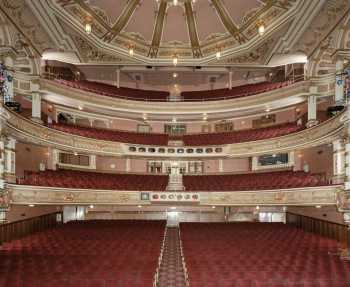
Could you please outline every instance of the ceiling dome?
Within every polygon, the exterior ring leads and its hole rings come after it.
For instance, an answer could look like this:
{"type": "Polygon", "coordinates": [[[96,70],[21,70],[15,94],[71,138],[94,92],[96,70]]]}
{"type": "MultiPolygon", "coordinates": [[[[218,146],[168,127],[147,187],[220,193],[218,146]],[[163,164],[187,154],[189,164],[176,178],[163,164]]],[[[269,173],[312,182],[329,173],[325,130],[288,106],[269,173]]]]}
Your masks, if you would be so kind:
{"type": "MultiPolygon", "coordinates": [[[[69,15],[70,19],[64,18],[65,25],[75,37],[78,47],[82,46],[82,41],[86,41],[90,46],[93,41],[98,41],[106,45],[120,49],[126,57],[130,49],[130,55],[152,59],[170,59],[175,56],[184,61],[196,59],[205,59],[209,58],[217,61],[219,57],[228,55],[232,52],[259,44],[266,40],[281,27],[286,24],[286,18],[291,17],[291,12],[299,1],[295,0],[161,0],[61,0],[56,3],[62,13],[63,9],[66,16],[69,15]],[[268,35],[263,41],[258,31],[259,25],[264,27],[268,35]],[[82,33],[86,25],[90,27],[88,40],[82,33]]],[[[61,19],[63,14],[59,13],[61,19]]]]}

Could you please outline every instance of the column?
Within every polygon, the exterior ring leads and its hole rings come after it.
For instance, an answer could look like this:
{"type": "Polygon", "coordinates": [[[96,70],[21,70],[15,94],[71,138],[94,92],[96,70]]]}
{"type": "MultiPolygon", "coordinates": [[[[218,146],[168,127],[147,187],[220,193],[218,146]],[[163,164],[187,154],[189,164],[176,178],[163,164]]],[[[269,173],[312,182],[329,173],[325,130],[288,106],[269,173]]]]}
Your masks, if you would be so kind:
{"type": "Polygon", "coordinates": [[[221,159],[219,159],[219,172],[223,172],[224,171],[223,168],[223,160],[221,159]]]}
{"type": "Polygon", "coordinates": [[[120,88],[120,68],[118,67],[116,71],[116,87],[119,88],[120,88]]]}
{"type": "Polygon", "coordinates": [[[16,182],[15,169],[16,156],[15,151],[16,139],[10,137],[5,140],[4,153],[5,151],[4,164],[5,181],[8,182],[14,183],[16,182]]]}
{"type": "Polygon", "coordinates": [[[126,161],[126,172],[130,172],[130,158],[127,158],[126,161]]]}
{"type": "Polygon", "coordinates": [[[348,139],[345,145],[345,185],[344,183],[345,190],[350,190],[350,142],[348,139]]]}
{"type": "Polygon", "coordinates": [[[7,139],[5,136],[1,136],[0,139],[0,224],[6,222],[7,220],[7,213],[9,209],[9,198],[7,190],[5,189],[6,177],[6,165],[7,159],[5,155],[6,155],[5,149],[6,150],[7,139]]]}
{"type": "Polygon", "coordinates": [[[332,183],[335,184],[341,184],[344,182],[345,174],[345,147],[344,140],[342,139],[337,139],[332,143],[333,145],[333,174],[332,183]]]}
{"type": "Polygon", "coordinates": [[[41,123],[41,96],[39,90],[39,84],[31,83],[32,104],[32,120],[41,123]]]}
{"type": "Polygon", "coordinates": [[[231,69],[229,72],[229,88],[231,91],[233,83],[232,82],[233,71],[231,69]]]}
{"type": "Polygon", "coordinates": [[[342,75],[344,71],[344,64],[343,59],[339,59],[339,57],[336,61],[336,71],[335,90],[335,101],[336,105],[344,105],[345,101],[344,88],[344,84],[343,75],[342,75]]]}
{"type": "Polygon", "coordinates": [[[317,87],[310,87],[310,93],[308,97],[308,121],[306,125],[308,128],[314,126],[318,124],[317,117],[317,97],[316,93],[317,91],[317,87]]]}

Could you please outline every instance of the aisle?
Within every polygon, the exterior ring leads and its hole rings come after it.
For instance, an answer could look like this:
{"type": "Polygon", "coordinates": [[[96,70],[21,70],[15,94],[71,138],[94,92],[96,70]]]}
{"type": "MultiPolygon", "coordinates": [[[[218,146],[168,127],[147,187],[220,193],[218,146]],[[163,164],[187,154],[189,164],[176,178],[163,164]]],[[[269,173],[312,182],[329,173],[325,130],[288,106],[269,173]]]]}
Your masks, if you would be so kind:
{"type": "Polygon", "coordinates": [[[186,285],[184,272],[182,264],[180,246],[179,233],[179,229],[176,227],[168,227],[166,237],[164,249],[163,257],[160,268],[159,275],[159,287],[185,287],[186,285]]]}

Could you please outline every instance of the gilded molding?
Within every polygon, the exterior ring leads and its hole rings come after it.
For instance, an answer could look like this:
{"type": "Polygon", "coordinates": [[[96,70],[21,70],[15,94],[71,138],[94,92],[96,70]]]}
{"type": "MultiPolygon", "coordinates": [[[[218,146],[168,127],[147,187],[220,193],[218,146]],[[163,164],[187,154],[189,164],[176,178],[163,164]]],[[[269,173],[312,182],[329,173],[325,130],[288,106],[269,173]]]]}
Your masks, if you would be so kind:
{"type": "MultiPolygon", "coordinates": [[[[9,184],[7,188],[11,204],[104,204],[133,205],[144,204],[148,205],[152,203],[148,200],[141,200],[141,192],[137,191],[127,191],[91,190],[44,187],[9,184]]],[[[324,187],[315,187],[305,188],[285,189],[269,191],[221,192],[197,192],[200,196],[200,205],[223,205],[227,206],[244,205],[311,205],[335,205],[338,191],[342,187],[338,186],[326,186],[324,187]]]]}
{"type": "MultiPolygon", "coordinates": [[[[74,135],[47,128],[47,127],[24,118],[13,112],[7,111],[8,117],[6,121],[6,133],[11,134],[11,136],[22,141],[47,146],[51,146],[59,149],[71,151],[78,151],[95,154],[121,156],[122,155],[145,157],[151,155],[146,153],[140,153],[130,152],[128,146],[138,146],[122,143],[99,140],[74,135]]],[[[224,157],[240,157],[282,152],[289,151],[301,148],[307,148],[330,143],[342,136],[344,132],[344,123],[347,117],[343,113],[317,126],[295,133],[288,135],[271,139],[240,143],[231,144],[222,146],[224,152],[217,156],[224,157]]],[[[152,157],[164,157],[164,154],[156,154],[152,153],[152,157]]],[[[166,156],[179,157],[179,154],[168,154],[166,156]]],[[[213,153],[209,155],[203,154],[201,156],[213,157],[213,153]]],[[[186,157],[184,154],[180,156],[186,157]]]]}

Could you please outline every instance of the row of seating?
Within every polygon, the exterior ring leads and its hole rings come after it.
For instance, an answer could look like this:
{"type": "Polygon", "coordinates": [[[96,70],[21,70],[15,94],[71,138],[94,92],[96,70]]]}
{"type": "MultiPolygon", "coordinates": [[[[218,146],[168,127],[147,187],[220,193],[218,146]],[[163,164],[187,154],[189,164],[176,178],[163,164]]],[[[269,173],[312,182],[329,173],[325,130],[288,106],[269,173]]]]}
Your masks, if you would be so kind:
{"type": "Polygon", "coordinates": [[[168,134],[146,133],[141,133],[125,131],[86,127],[75,125],[59,123],[48,124],[48,127],[68,133],[77,135],[96,139],[127,143],[135,144],[152,145],[160,145],[164,146],[168,145],[168,134]]]}
{"type": "Polygon", "coordinates": [[[154,133],[141,133],[125,131],[104,129],[99,128],[83,127],[76,125],[58,123],[48,124],[48,127],[64,132],[81,136],[103,140],[137,144],[167,146],[169,140],[175,140],[182,141],[185,146],[195,146],[218,145],[253,141],[273,138],[290,134],[296,132],[300,131],[304,128],[294,123],[287,123],[265,128],[243,130],[231,132],[212,133],[194,134],[190,134],[181,136],[171,137],[166,134],[154,133]]]}
{"type": "Polygon", "coordinates": [[[305,187],[325,186],[330,185],[324,174],[313,174],[302,171],[277,171],[273,172],[254,173],[246,174],[240,174],[234,175],[230,174],[218,175],[183,176],[183,183],[186,189],[190,191],[234,191],[257,190],[282,189],[305,187]]]}
{"type": "Polygon", "coordinates": [[[16,180],[18,184],[36,186],[42,186],[66,188],[95,189],[112,190],[151,191],[164,191],[168,184],[168,175],[155,175],[133,174],[113,174],[93,172],[89,172],[70,170],[58,170],[56,171],[50,170],[35,172],[29,171],[25,171],[24,178],[16,180]]]}
{"type": "Polygon", "coordinates": [[[124,286],[147,287],[153,286],[154,278],[156,272],[166,225],[165,221],[75,221],[54,229],[31,235],[22,239],[6,243],[0,247],[0,287],[101,287],[124,286]]]}
{"type": "MultiPolygon", "coordinates": [[[[91,92],[105,96],[119,98],[125,98],[133,100],[150,101],[169,101],[169,93],[164,91],[160,91],[142,90],[123,87],[117,88],[116,86],[110,85],[104,83],[88,81],[71,81],[60,79],[56,79],[55,81],[63,85],[85,91],[91,92]]],[[[221,89],[205,91],[198,91],[184,92],[180,95],[183,101],[204,101],[228,99],[254,95],[285,87],[293,83],[290,81],[283,82],[279,82],[275,83],[265,82],[253,84],[250,84],[234,87],[231,90],[227,88],[225,89],[221,89]]]]}
{"type": "MultiPolygon", "coordinates": [[[[26,171],[23,179],[18,179],[18,184],[36,186],[42,186],[68,188],[94,189],[117,190],[154,191],[165,191],[168,184],[168,175],[162,175],[121,174],[108,174],[104,173],[64,170],[48,170],[37,172],[30,172],[26,171]]],[[[312,174],[301,171],[277,171],[273,172],[242,174],[208,175],[191,176],[185,175],[183,178],[183,183],[186,191],[234,191],[257,190],[280,189],[319,186],[325,186],[329,184],[324,175],[318,174],[312,174]]]]}
{"type": "Polygon", "coordinates": [[[335,240],[329,239],[288,226],[281,223],[181,223],[180,226],[183,251],[190,287],[229,287],[233,286],[248,287],[294,287],[298,286],[311,287],[328,287],[332,286],[343,287],[350,286],[350,261],[343,261],[337,256],[332,254],[337,252],[337,244],[335,240]]]}

